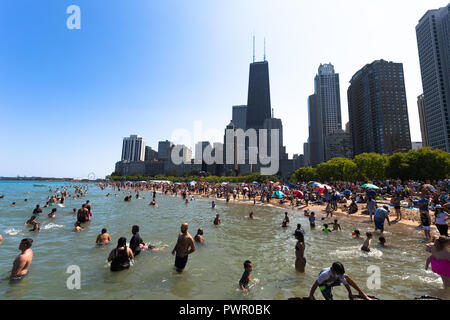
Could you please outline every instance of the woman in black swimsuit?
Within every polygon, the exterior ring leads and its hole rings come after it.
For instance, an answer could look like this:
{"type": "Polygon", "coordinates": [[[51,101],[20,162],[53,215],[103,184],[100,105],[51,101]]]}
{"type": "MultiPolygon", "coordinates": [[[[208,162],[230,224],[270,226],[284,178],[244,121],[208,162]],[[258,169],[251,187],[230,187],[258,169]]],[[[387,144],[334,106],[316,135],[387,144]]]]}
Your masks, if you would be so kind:
{"type": "Polygon", "coordinates": [[[297,239],[297,243],[295,247],[296,253],[296,257],[295,266],[296,270],[302,273],[306,272],[305,271],[306,260],[304,257],[304,248],[305,250],[304,236],[302,232],[300,231],[296,231],[295,234],[295,238],[297,239]]]}
{"type": "Polygon", "coordinates": [[[128,269],[130,266],[130,260],[134,258],[133,252],[130,248],[126,246],[126,238],[124,237],[119,238],[117,247],[109,254],[108,260],[111,264],[110,268],[112,272],[128,269]]]}

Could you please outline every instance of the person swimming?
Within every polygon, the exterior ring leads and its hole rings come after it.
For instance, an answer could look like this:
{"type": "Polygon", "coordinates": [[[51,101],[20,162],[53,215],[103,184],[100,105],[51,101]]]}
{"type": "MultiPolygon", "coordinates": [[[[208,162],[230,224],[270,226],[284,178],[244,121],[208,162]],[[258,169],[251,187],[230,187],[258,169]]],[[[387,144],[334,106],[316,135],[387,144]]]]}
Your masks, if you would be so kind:
{"type": "Polygon", "coordinates": [[[254,213],[252,212],[250,212],[249,217],[249,219],[254,219],[254,213]]]}
{"type": "Polygon", "coordinates": [[[361,239],[360,232],[360,231],[356,229],[352,234],[352,236],[356,237],[354,238],[357,239],[361,239]]]}
{"type": "Polygon", "coordinates": [[[323,225],[324,227],[322,231],[325,231],[323,232],[328,233],[333,232],[328,228],[328,224],[325,224],[323,225]]]}
{"type": "Polygon", "coordinates": [[[57,210],[56,208],[53,208],[51,212],[48,214],[48,218],[55,218],[55,214],[57,210]]]}
{"type": "Polygon", "coordinates": [[[214,220],[214,225],[220,225],[221,221],[220,219],[220,215],[218,214],[216,214],[216,218],[214,220]]]}
{"type": "Polygon", "coordinates": [[[205,239],[204,239],[203,235],[204,233],[202,228],[199,228],[196,235],[195,234],[194,240],[199,243],[203,243],[205,239]]]}

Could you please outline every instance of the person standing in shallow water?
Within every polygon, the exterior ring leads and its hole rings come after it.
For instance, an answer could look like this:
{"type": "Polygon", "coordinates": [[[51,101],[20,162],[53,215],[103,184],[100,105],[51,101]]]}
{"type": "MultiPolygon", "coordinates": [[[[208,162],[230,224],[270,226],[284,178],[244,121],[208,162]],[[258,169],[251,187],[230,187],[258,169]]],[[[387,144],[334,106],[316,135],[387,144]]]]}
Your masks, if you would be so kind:
{"type": "Polygon", "coordinates": [[[295,233],[295,238],[297,239],[297,243],[295,247],[296,259],[295,263],[295,267],[298,272],[304,273],[305,271],[306,260],[304,257],[304,252],[305,248],[304,237],[303,233],[301,231],[297,230],[295,233]]]}
{"type": "Polygon", "coordinates": [[[112,250],[108,258],[108,262],[111,262],[110,270],[114,272],[129,269],[130,265],[130,261],[135,258],[134,257],[132,250],[126,246],[126,237],[122,237],[118,239],[118,244],[116,249],[112,250]]]}
{"type": "Polygon", "coordinates": [[[19,255],[18,255],[14,262],[10,277],[11,280],[20,280],[28,274],[28,270],[31,264],[33,257],[33,252],[31,248],[33,241],[31,238],[25,238],[20,242],[19,249],[23,252],[19,255]]]}
{"type": "Polygon", "coordinates": [[[188,224],[184,222],[181,226],[181,231],[178,237],[177,242],[172,252],[172,256],[176,254],[175,261],[175,267],[177,271],[181,273],[184,269],[187,263],[189,254],[193,253],[196,249],[193,238],[188,231],[188,224]]]}

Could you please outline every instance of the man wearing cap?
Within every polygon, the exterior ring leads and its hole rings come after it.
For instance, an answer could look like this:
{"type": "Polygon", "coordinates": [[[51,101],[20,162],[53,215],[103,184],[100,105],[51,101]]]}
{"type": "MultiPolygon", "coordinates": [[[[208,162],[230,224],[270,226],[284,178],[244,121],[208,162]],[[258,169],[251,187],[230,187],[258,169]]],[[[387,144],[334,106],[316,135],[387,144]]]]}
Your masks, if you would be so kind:
{"type": "Polygon", "coordinates": [[[343,265],[339,262],[334,262],[330,268],[323,269],[320,273],[317,279],[313,285],[310,291],[309,299],[314,300],[314,293],[319,286],[323,296],[327,300],[333,300],[332,287],[338,286],[342,283],[347,289],[349,298],[353,300],[354,296],[352,293],[350,286],[357,290],[359,294],[363,299],[367,300],[371,300],[348,275],[345,274],[345,270],[343,265]]]}
{"type": "Polygon", "coordinates": [[[374,219],[375,227],[375,231],[380,230],[382,234],[384,230],[384,220],[387,220],[389,225],[390,225],[389,216],[389,207],[386,205],[385,204],[382,208],[378,208],[375,210],[374,219]]]}

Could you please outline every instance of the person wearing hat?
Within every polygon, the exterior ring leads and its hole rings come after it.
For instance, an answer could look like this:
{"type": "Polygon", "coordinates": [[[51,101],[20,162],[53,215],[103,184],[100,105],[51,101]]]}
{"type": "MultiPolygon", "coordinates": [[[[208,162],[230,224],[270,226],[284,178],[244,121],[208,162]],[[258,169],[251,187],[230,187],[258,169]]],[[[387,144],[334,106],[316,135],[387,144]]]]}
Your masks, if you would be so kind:
{"type": "Polygon", "coordinates": [[[385,204],[382,208],[378,208],[375,210],[374,219],[375,227],[375,231],[380,230],[382,234],[384,231],[384,220],[387,220],[389,225],[390,225],[389,216],[389,207],[386,205],[385,204]]]}
{"type": "Polygon", "coordinates": [[[441,236],[445,236],[448,237],[448,222],[447,222],[449,215],[444,209],[441,205],[437,204],[435,208],[435,224],[441,236]]]}
{"type": "Polygon", "coordinates": [[[354,296],[352,293],[350,286],[356,289],[361,297],[367,300],[371,300],[362,290],[345,272],[344,266],[339,262],[334,262],[330,268],[323,269],[320,273],[317,279],[314,283],[310,291],[309,299],[314,300],[314,294],[318,286],[321,291],[323,296],[327,300],[333,300],[332,287],[338,286],[342,283],[347,289],[349,298],[353,300],[354,296]]]}

